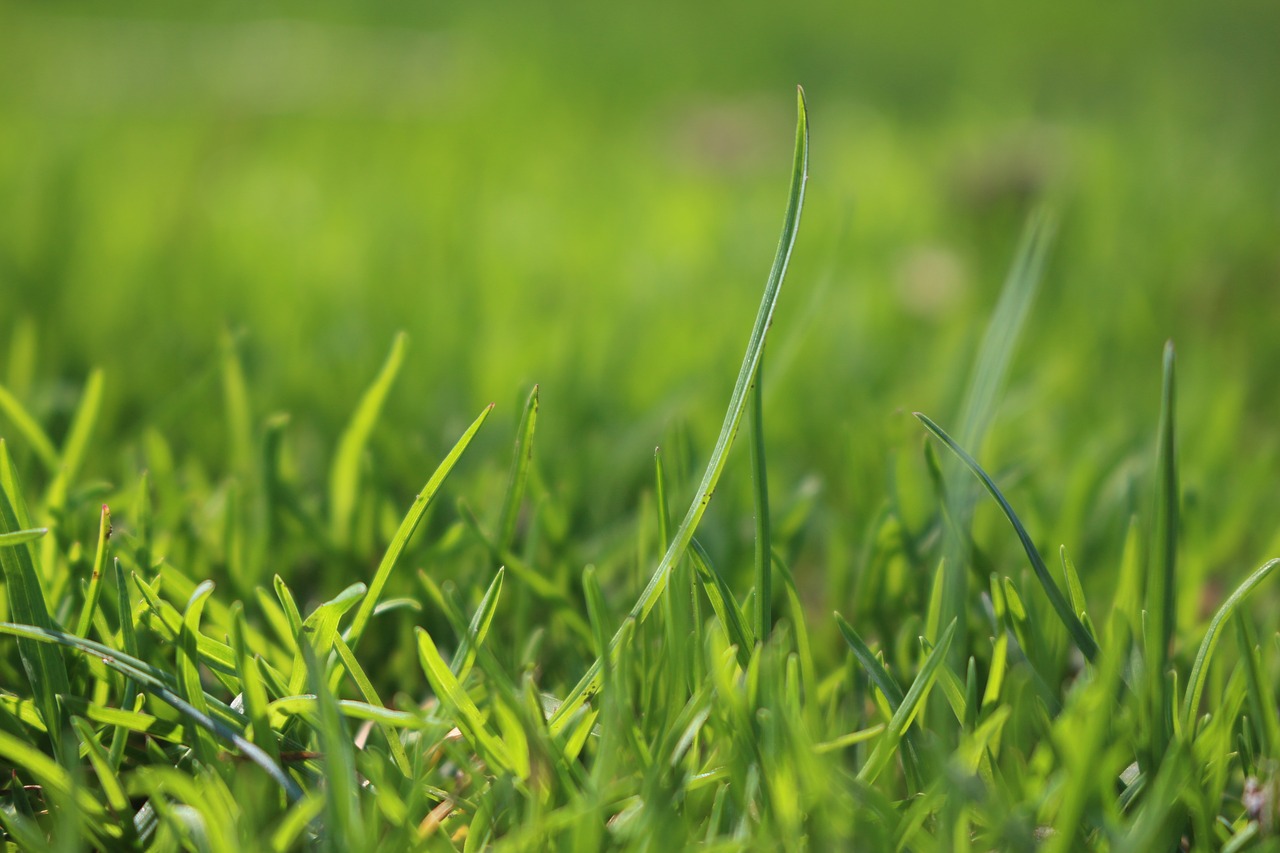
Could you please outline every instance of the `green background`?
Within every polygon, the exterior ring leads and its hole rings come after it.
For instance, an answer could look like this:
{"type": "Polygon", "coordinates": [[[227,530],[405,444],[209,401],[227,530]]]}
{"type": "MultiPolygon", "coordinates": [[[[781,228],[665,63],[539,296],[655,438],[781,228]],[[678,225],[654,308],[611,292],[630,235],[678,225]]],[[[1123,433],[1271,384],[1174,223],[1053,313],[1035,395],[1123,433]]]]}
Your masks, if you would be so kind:
{"type": "MultiPolygon", "coordinates": [[[[1256,3],[728,3],[220,4],[193,18],[167,4],[7,3],[0,7],[0,377],[59,438],[90,367],[106,368],[106,402],[88,471],[123,487],[146,461],[139,445],[147,428],[166,435],[181,460],[217,480],[231,465],[219,372],[220,340],[230,330],[245,362],[255,422],[288,410],[296,476],[320,493],[339,431],[400,328],[410,333],[410,352],[373,440],[373,473],[403,504],[483,404],[498,402],[498,416],[467,457],[458,491],[482,507],[500,494],[521,399],[538,382],[542,403],[537,454],[542,484],[566,511],[578,565],[600,558],[650,486],[653,446],[681,447],[686,472],[701,468],[730,390],[780,226],[793,128],[793,86],[805,86],[814,129],[808,205],[769,347],[766,414],[776,512],[798,512],[786,544],[807,586],[841,596],[871,515],[889,490],[921,482],[918,409],[949,426],[1027,213],[1043,202],[1058,215],[1058,238],[982,460],[1004,477],[1025,521],[1049,543],[1069,542],[1087,579],[1109,574],[1126,521],[1148,495],[1163,341],[1178,344],[1187,580],[1240,575],[1279,547],[1275,496],[1280,238],[1280,5],[1256,3]]],[[[751,548],[748,476],[739,464],[702,535],[741,556],[751,548]]],[[[982,515],[993,541],[1013,546],[995,515],[982,515]]]]}

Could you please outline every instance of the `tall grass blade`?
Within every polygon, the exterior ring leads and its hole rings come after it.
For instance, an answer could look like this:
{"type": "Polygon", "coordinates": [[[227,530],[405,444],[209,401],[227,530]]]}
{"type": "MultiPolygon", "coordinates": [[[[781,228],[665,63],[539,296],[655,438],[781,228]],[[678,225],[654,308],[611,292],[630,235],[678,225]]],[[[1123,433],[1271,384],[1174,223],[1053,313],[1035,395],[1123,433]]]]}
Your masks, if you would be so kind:
{"type": "MultiPolygon", "coordinates": [[[[809,148],[809,129],[803,89],[798,89],[797,98],[798,119],[790,190],[780,241],[723,424],[697,492],[678,530],[646,587],[629,613],[635,620],[643,620],[657,603],[665,588],[672,568],[684,555],[713,495],[741,421],[795,241],[804,200],[809,148]]],[[[597,660],[560,705],[551,720],[552,733],[558,734],[600,680],[601,662],[597,660]]],[[[610,654],[616,649],[619,635],[615,635],[610,654]]]]}
{"type": "Polygon", "coordinates": [[[763,404],[764,357],[763,351],[757,363],[752,395],[751,432],[751,464],[753,479],[753,504],[755,516],[755,589],[756,594],[754,612],[756,637],[763,641],[770,632],[772,624],[771,602],[772,598],[772,554],[767,472],[764,431],[763,404]]]}
{"type": "Polygon", "coordinates": [[[350,544],[353,518],[359,493],[361,460],[388,393],[403,362],[408,335],[400,331],[395,337],[390,351],[375,380],[364,393],[340,439],[331,468],[329,481],[330,533],[335,544],[341,547],[350,544]]]}
{"type": "Polygon", "coordinates": [[[1098,656],[1098,645],[1080,620],[1072,611],[1071,606],[1058,588],[1042,558],[1018,517],[995,483],[980,465],[951,438],[944,430],[922,413],[914,413],[924,426],[947,446],[982,483],[1000,506],[1022,544],[1033,569],[1053,608],[1067,629],[1077,647],[1091,662],[1098,656]]]}

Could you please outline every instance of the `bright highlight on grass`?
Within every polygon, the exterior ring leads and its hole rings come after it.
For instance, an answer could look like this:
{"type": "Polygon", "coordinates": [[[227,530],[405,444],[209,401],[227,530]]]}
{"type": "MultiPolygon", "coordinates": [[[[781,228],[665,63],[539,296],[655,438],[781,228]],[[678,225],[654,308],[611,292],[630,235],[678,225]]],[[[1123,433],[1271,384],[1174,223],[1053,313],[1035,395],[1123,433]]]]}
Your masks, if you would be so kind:
{"type": "Polygon", "coordinates": [[[1041,556],[1043,509],[1021,516],[1018,483],[979,463],[1023,321],[1032,309],[1052,229],[1039,217],[1030,225],[978,358],[957,439],[923,413],[922,459],[935,492],[921,522],[891,497],[858,564],[791,565],[790,511],[775,513],[766,453],[765,346],[800,225],[810,155],[807,105],[802,91],[781,237],[717,439],[697,478],[678,473],[679,454],[655,453],[653,486],[633,526],[596,566],[574,563],[583,531],[566,518],[535,452],[542,396],[534,386],[519,416],[510,468],[492,504],[476,511],[453,475],[494,409],[480,411],[412,497],[388,489],[371,463],[373,438],[411,348],[400,335],[336,442],[323,494],[303,484],[287,418],[256,420],[236,338],[228,333],[219,356],[232,472],[221,484],[176,463],[162,435],[146,437],[149,465],[103,503],[81,475],[105,393],[102,372],[91,372],[59,446],[19,396],[0,386],[0,416],[18,455],[0,441],[0,550],[5,606],[0,628],[0,825],[11,848],[34,850],[839,850],[1243,850],[1275,847],[1280,733],[1275,690],[1278,649],[1244,607],[1280,562],[1272,558],[1202,614],[1182,578],[1180,457],[1195,450],[1178,440],[1173,347],[1166,349],[1147,500],[1116,553],[1089,556],[1118,568],[1119,581],[1060,552],[1060,577],[1041,556]],[[698,536],[734,458],[730,452],[745,416],[751,445],[740,459],[755,547],[749,566],[724,558],[721,532],[698,536]],[[977,526],[971,475],[982,485],[1015,535],[1002,539],[977,526]],[[817,600],[819,573],[861,573],[857,596],[837,601],[817,600]],[[690,492],[690,506],[673,530],[670,502],[690,492]]]}

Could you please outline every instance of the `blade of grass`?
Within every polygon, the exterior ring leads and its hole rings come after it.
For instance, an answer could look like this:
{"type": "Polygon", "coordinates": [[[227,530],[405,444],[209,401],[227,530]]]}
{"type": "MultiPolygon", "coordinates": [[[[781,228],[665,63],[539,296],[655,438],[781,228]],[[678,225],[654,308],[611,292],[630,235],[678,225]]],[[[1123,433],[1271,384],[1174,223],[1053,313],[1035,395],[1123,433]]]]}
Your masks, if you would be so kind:
{"type": "MultiPolygon", "coordinates": [[[[645,589],[629,613],[635,620],[643,620],[657,603],[665,588],[672,569],[684,555],[714,493],[744,412],[751,383],[754,378],[794,244],[804,200],[809,148],[809,129],[803,89],[798,89],[796,141],[788,202],[778,247],[744,357],[717,441],[692,503],[675,535],[645,589]]],[[[551,721],[552,733],[557,734],[599,684],[602,663],[597,659],[555,712],[551,721]]],[[[619,635],[615,635],[610,652],[614,653],[619,635]]]]}
{"type": "Polygon", "coordinates": [[[1194,735],[1195,717],[1199,707],[1208,673],[1208,666],[1220,637],[1219,633],[1223,625],[1250,594],[1280,563],[1280,557],[1269,561],[1253,572],[1223,603],[1212,619],[1194,661],[1189,678],[1182,711],[1183,724],[1189,734],[1194,735]]]}
{"type": "Polygon", "coordinates": [[[102,575],[106,566],[107,546],[111,531],[110,511],[106,504],[102,505],[98,541],[88,590],[76,631],[81,636],[87,636],[100,595],[102,575]]]}
{"type": "Polygon", "coordinates": [[[920,413],[914,413],[924,426],[947,446],[983,484],[1002,509],[1022,544],[1033,569],[1053,608],[1066,627],[1074,642],[1087,659],[1093,661],[1098,655],[1098,645],[1075,614],[1057,586],[1029,535],[1009,503],[986,471],[941,428],[926,416],[920,413]]]}
{"type": "MultiPolygon", "coordinates": [[[[0,548],[0,567],[3,571],[10,618],[43,629],[54,629],[55,625],[46,603],[39,573],[34,562],[34,552],[29,541],[12,547],[0,548]]],[[[66,666],[60,652],[56,648],[19,638],[18,649],[23,666],[56,751],[64,723],[57,696],[71,693],[66,666]]],[[[0,534],[13,534],[29,529],[21,489],[11,463],[6,444],[0,438],[0,534]]]]}
{"type": "Polygon", "coordinates": [[[483,716],[471,697],[462,687],[439,653],[429,633],[420,627],[417,630],[420,661],[435,694],[452,714],[458,727],[470,743],[484,759],[492,771],[499,773],[511,771],[512,764],[505,745],[488,730],[483,716]]]}
{"type": "Polygon", "coordinates": [[[355,649],[379,599],[387,580],[434,497],[492,410],[494,405],[490,404],[480,414],[450,451],[419,494],[392,539],[375,573],[365,597],[361,602],[346,633],[348,647],[355,649]]]}
{"type": "Polygon", "coordinates": [[[340,439],[331,469],[329,482],[330,534],[336,546],[345,546],[350,543],[352,523],[359,492],[361,459],[390,389],[403,362],[408,337],[403,331],[396,334],[390,351],[376,378],[364,393],[340,439]]]}
{"type": "Polygon", "coordinates": [[[756,595],[754,611],[755,623],[755,636],[762,641],[768,636],[772,625],[771,601],[772,591],[771,526],[770,522],[767,471],[765,449],[763,407],[764,355],[763,349],[757,363],[752,392],[751,435],[750,453],[753,485],[753,503],[755,515],[755,587],[756,595]]]}
{"type": "Polygon", "coordinates": [[[501,551],[511,548],[514,541],[519,513],[529,477],[539,405],[539,388],[536,384],[527,398],[519,424],[508,483],[497,530],[496,543],[501,551]]]}

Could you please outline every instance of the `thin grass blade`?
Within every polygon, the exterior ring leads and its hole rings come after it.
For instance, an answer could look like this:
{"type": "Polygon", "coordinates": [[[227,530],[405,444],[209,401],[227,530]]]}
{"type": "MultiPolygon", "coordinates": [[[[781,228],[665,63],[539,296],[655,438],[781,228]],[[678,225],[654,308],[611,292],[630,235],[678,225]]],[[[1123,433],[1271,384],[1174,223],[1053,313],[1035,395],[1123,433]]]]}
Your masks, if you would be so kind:
{"type": "MultiPolygon", "coordinates": [[[[707,508],[725,465],[745,409],[751,384],[754,378],[795,241],[804,200],[808,166],[809,130],[804,94],[801,88],[796,95],[798,115],[790,192],[777,252],[767,280],[763,297],[719,435],[694,499],[674,537],[645,589],[629,613],[635,620],[642,621],[657,603],[666,587],[672,569],[684,555],[707,508]]],[[[561,704],[551,720],[551,731],[556,735],[583,703],[586,697],[600,682],[601,661],[597,660],[561,704]]],[[[613,654],[620,636],[616,634],[609,653],[613,654]]]]}
{"type": "Polygon", "coordinates": [[[922,413],[914,413],[924,426],[947,446],[983,484],[1002,509],[1022,544],[1033,569],[1053,608],[1067,629],[1073,641],[1088,660],[1093,661],[1098,653],[1097,643],[1072,610],[1070,605],[1057,586],[1029,535],[1009,503],[986,471],[939,426],[922,413]]]}

